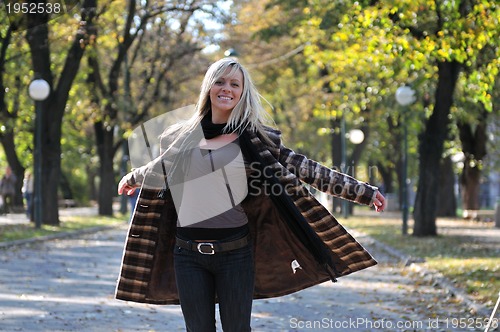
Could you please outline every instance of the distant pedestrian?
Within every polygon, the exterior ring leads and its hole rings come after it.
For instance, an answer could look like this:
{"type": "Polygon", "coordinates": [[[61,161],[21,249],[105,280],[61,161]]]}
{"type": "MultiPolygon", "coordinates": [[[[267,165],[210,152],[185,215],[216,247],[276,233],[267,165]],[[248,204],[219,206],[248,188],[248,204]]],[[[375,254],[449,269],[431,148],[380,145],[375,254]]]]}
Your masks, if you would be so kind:
{"type": "Polygon", "coordinates": [[[132,220],[132,219],[137,201],[137,200],[139,196],[139,190],[135,190],[131,195],[128,195],[128,197],[130,205],[131,212],[130,215],[130,220],[132,220]]]}
{"type": "Polygon", "coordinates": [[[12,209],[15,192],[15,186],[17,178],[12,172],[11,166],[7,166],[6,170],[4,175],[0,181],[0,193],[3,199],[3,213],[10,213],[12,209]]]}
{"type": "Polygon", "coordinates": [[[26,171],[25,176],[23,182],[22,190],[23,198],[25,199],[26,203],[26,215],[29,220],[32,220],[33,214],[33,202],[34,184],[33,177],[31,173],[26,171]]]}

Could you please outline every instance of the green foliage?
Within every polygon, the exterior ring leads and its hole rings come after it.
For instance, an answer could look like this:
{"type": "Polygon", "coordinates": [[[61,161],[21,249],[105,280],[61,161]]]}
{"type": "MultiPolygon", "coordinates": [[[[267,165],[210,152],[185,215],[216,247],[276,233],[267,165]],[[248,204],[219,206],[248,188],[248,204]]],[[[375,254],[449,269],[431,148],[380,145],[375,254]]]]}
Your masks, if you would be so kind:
{"type": "MultiPolygon", "coordinates": [[[[301,44],[305,46],[302,53],[279,63],[273,69],[265,68],[262,72],[271,76],[263,85],[266,97],[281,109],[287,108],[296,118],[304,120],[301,130],[310,134],[301,136],[298,127],[294,126],[295,146],[307,146],[311,133],[321,133],[322,158],[329,155],[328,144],[323,141],[327,120],[345,115],[348,129],[369,125],[370,134],[363,158],[371,163],[380,163],[394,170],[400,157],[402,136],[401,129],[404,120],[408,126],[410,160],[417,160],[418,134],[422,132],[425,121],[434,111],[434,97],[437,81],[437,63],[444,61],[457,61],[465,71],[459,83],[457,99],[468,100],[468,105],[482,103],[487,110],[492,110],[492,94],[499,67],[499,6],[493,2],[483,1],[457,2],[438,2],[426,0],[360,1],[341,1],[313,0],[305,1],[263,0],[248,2],[253,11],[252,19],[245,21],[245,6],[238,14],[242,26],[261,40],[272,44],[272,49],[258,44],[258,52],[250,50],[248,58],[261,58],[263,54],[285,54],[285,45],[289,50],[301,44]],[[403,116],[405,110],[395,103],[394,92],[402,84],[410,84],[417,91],[418,99],[407,116],[403,116]],[[298,82],[305,94],[296,94],[297,88],[280,91],[281,86],[295,86],[290,80],[298,82]],[[289,72],[294,63],[301,63],[311,67],[298,72],[289,72]]],[[[453,118],[468,116],[473,122],[477,118],[476,107],[468,107],[458,102],[452,113],[453,118]]],[[[410,177],[416,177],[418,163],[410,162],[410,177]]],[[[280,122],[287,117],[280,111],[274,113],[280,122]]]]}
{"type": "Polygon", "coordinates": [[[7,35],[7,30],[10,26],[4,12],[0,12],[0,34],[1,46],[6,50],[4,62],[0,66],[2,70],[0,73],[3,92],[2,94],[4,107],[0,108],[0,135],[6,135],[11,133],[15,133],[15,138],[16,152],[21,164],[25,168],[30,168],[32,164],[33,141],[32,137],[34,121],[35,117],[33,100],[28,96],[27,89],[32,77],[30,70],[29,48],[24,39],[23,31],[13,31],[9,41],[6,39],[7,35]]]}

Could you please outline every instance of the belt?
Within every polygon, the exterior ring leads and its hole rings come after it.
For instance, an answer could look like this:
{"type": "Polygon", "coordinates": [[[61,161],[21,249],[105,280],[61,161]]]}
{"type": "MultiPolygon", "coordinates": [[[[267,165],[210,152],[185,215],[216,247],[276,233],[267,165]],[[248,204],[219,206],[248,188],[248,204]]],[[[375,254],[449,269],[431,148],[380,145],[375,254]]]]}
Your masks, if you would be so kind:
{"type": "Polygon", "coordinates": [[[176,237],[176,245],[185,249],[193,251],[197,251],[202,254],[208,255],[212,255],[216,253],[225,252],[241,248],[245,246],[249,243],[249,236],[247,235],[242,238],[233,241],[225,242],[196,242],[183,240],[176,237]]]}

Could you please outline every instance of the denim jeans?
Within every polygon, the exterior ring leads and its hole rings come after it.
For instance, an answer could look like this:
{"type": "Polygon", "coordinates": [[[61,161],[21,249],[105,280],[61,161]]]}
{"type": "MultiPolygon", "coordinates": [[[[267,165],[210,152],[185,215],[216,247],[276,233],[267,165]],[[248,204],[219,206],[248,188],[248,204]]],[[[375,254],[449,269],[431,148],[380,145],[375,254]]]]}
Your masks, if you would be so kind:
{"type": "Polygon", "coordinates": [[[250,325],[254,283],[254,272],[253,251],[251,245],[236,250],[208,255],[175,246],[174,251],[174,263],[177,286],[179,294],[181,307],[188,332],[207,332],[216,330],[215,315],[215,303],[218,298],[222,327],[225,332],[236,332],[251,331],[250,325]]]}

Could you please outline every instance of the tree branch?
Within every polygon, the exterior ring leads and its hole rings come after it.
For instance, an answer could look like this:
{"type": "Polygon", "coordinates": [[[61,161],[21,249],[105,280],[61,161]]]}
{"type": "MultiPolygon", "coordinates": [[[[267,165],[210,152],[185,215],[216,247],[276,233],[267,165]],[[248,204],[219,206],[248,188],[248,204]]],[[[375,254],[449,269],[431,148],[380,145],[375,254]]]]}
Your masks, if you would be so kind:
{"type": "Polygon", "coordinates": [[[5,94],[4,77],[6,60],[6,56],[7,50],[10,44],[13,28],[12,22],[8,28],[4,37],[1,38],[1,43],[2,43],[0,51],[0,116],[4,115],[11,118],[11,114],[8,112],[5,100],[5,94]]]}
{"type": "MultiPolygon", "coordinates": [[[[81,11],[82,13],[82,19],[80,23],[80,26],[76,34],[67,56],[56,90],[58,91],[58,99],[65,104],[74,79],[78,71],[81,59],[86,46],[93,42],[97,33],[93,21],[96,10],[96,0],[85,0],[81,11]]],[[[62,107],[61,112],[64,111],[62,107]]]]}

